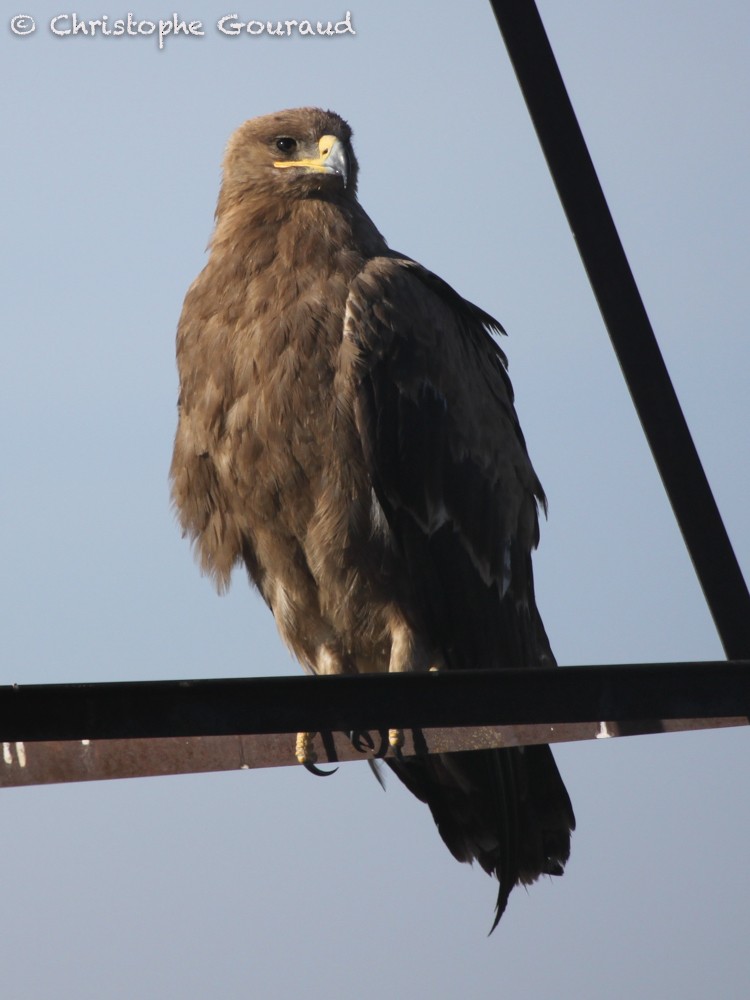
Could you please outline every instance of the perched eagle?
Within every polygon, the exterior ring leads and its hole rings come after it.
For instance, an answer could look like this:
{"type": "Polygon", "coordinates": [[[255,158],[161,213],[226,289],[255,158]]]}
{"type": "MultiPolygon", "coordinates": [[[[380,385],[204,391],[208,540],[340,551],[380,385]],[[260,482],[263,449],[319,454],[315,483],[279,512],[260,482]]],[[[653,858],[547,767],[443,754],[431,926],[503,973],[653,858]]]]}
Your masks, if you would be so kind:
{"type": "MultiPolygon", "coordinates": [[[[555,662],[534,598],[531,553],[539,538],[537,504],[546,504],[517,420],[504,355],[492,335],[503,332],[496,321],[418,263],[390,249],[356,198],[357,168],[348,124],[334,113],[305,107],[257,118],[244,123],[229,140],[208,263],[187,293],[178,329],[179,415],[171,472],[173,498],[182,527],[194,542],[201,566],[225,590],[234,566],[242,563],[274,615],[281,636],[305,668],[315,674],[547,666],[555,662]]],[[[529,884],[542,874],[560,875],[569,853],[574,812],[548,746],[389,759],[388,763],[409,789],[429,806],[442,838],[458,861],[477,862],[500,881],[495,927],[515,883],[529,884]]]]}

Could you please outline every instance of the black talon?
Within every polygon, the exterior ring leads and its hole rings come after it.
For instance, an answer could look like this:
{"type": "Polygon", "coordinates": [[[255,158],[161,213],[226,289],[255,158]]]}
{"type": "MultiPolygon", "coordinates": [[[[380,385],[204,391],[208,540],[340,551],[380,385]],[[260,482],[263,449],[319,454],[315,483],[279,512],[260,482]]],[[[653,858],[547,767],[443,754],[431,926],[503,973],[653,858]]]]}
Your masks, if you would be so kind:
{"type": "Polygon", "coordinates": [[[365,753],[374,750],[374,741],[369,731],[363,730],[357,730],[350,733],[350,739],[354,748],[361,753],[365,753]]]}
{"type": "Polygon", "coordinates": [[[352,731],[350,737],[352,744],[357,751],[364,754],[370,753],[376,758],[384,758],[387,754],[389,744],[387,731],[381,730],[376,730],[379,740],[377,748],[371,731],[363,730],[352,731]]]}
{"type": "Polygon", "coordinates": [[[422,729],[412,729],[412,735],[415,753],[418,755],[425,755],[429,753],[428,745],[422,729]]]}
{"type": "Polygon", "coordinates": [[[338,766],[329,771],[324,770],[318,767],[314,764],[310,762],[305,762],[303,765],[306,770],[316,776],[323,777],[327,777],[332,775],[338,770],[338,766]]]}

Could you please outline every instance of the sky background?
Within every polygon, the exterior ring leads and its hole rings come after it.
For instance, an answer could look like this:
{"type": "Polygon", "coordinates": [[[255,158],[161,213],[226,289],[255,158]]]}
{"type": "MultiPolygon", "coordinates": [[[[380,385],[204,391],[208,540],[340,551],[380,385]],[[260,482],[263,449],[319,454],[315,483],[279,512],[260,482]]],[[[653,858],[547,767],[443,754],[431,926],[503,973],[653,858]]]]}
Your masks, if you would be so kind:
{"type": "MultiPolygon", "coordinates": [[[[392,245],[422,262],[502,321],[522,426],[551,505],[536,563],[538,600],[560,664],[715,659],[722,652],[604,329],[488,4],[351,0],[354,38],[223,38],[214,27],[219,16],[338,20],[344,10],[321,0],[228,5],[192,0],[177,12],[204,25],[204,38],[152,38],[52,37],[48,21],[66,8],[40,0],[4,10],[0,46],[3,136],[0,442],[2,457],[0,684],[297,674],[267,611],[239,572],[229,596],[219,598],[198,571],[169,509],[167,473],[176,418],[175,329],[185,291],[205,261],[225,142],[246,118],[300,104],[331,107],[352,122],[361,169],[360,200],[392,245]],[[16,12],[34,15],[37,33],[19,38],[8,27],[16,12]]],[[[750,916],[748,734],[739,730],[592,742],[555,750],[579,819],[567,875],[514,893],[499,929],[487,940],[496,892],[493,881],[450,858],[425,808],[392,779],[384,795],[364,765],[348,765],[324,782],[297,768],[2,791],[0,977],[7,1000],[133,1000],[269,997],[452,998],[746,997],[750,916]]],[[[541,1],[540,10],[674,383],[743,570],[750,573],[748,400],[750,7],[745,2],[541,1]]],[[[174,9],[150,0],[132,11],[136,19],[170,18],[174,9]]],[[[90,4],[75,9],[80,18],[121,17],[127,10],[90,4]]]]}

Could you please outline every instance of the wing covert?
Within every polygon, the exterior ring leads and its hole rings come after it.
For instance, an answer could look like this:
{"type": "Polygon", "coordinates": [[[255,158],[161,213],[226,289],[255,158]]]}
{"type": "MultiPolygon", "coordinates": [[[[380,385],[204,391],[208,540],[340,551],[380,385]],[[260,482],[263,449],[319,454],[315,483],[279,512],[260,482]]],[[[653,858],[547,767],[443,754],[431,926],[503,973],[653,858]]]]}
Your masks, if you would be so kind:
{"type": "Polygon", "coordinates": [[[345,322],[345,345],[350,354],[348,379],[358,432],[377,496],[421,594],[425,616],[442,637],[457,666],[493,666],[553,661],[534,602],[530,555],[538,540],[537,504],[546,501],[529,459],[515,412],[505,357],[490,331],[502,331],[494,319],[460,297],[447,284],[409,259],[380,257],[370,261],[351,286],[345,322]]]}

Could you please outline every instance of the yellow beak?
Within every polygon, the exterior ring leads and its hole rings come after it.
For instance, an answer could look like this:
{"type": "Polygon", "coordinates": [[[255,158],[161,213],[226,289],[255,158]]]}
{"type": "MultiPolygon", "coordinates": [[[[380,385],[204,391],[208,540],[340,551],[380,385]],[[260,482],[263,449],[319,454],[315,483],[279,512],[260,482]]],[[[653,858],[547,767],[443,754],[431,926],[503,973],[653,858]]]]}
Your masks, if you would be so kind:
{"type": "Polygon", "coordinates": [[[331,174],[336,174],[342,177],[345,187],[348,181],[349,169],[348,159],[344,143],[335,136],[327,135],[320,138],[318,145],[319,157],[313,158],[299,159],[273,162],[276,168],[303,168],[310,171],[331,174]]]}

